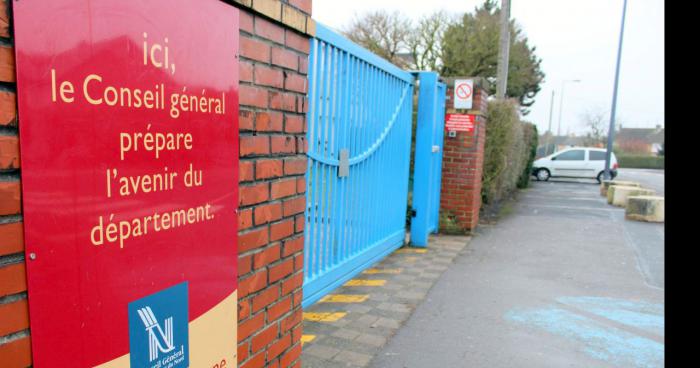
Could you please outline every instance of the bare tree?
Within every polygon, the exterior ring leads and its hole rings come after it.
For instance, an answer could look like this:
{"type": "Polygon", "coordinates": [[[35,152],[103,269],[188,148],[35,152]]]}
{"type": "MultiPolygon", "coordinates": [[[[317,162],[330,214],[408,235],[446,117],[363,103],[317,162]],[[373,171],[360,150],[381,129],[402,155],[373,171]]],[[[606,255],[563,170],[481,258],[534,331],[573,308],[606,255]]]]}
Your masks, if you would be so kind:
{"type": "Polygon", "coordinates": [[[343,32],[348,38],[400,67],[407,67],[411,63],[400,56],[406,54],[409,50],[408,43],[409,35],[411,34],[413,25],[409,18],[397,11],[390,13],[384,10],[378,10],[360,15],[356,14],[352,22],[343,32]]]}
{"type": "Polygon", "coordinates": [[[408,47],[410,51],[413,63],[412,67],[417,70],[424,70],[439,71],[442,66],[442,42],[445,30],[452,20],[448,14],[444,11],[437,11],[421,18],[416,27],[413,29],[408,38],[408,47]]]}
{"type": "Polygon", "coordinates": [[[601,109],[587,110],[582,116],[583,125],[588,129],[584,138],[584,144],[587,146],[597,147],[598,146],[604,146],[607,140],[606,132],[607,132],[608,121],[607,112],[601,109]]]}

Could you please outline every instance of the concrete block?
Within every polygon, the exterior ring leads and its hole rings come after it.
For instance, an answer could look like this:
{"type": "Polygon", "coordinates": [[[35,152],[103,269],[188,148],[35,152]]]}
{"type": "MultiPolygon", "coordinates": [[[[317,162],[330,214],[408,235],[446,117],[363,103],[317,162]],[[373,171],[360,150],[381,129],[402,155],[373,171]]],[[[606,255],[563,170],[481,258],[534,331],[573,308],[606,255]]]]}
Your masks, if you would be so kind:
{"type": "Polygon", "coordinates": [[[631,220],[651,222],[665,222],[665,201],[664,197],[656,196],[647,196],[643,195],[641,196],[632,196],[628,197],[625,215],[627,219],[631,220]]]}
{"type": "Polygon", "coordinates": [[[639,183],[630,181],[623,181],[607,180],[603,180],[601,183],[600,192],[601,196],[607,196],[609,186],[614,185],[634,186],[638,187],[642,186],[639,183]]]}
{"type": "Polygon", "coordinates": [[[654,195],[655,191],[651,189],[642,188],[638,187],[624,186],[620,186],[616,185],[611,187],[614,189],[610,189],[612,192],[612,201],[609,201],[609,203],[615,206],[622,207],[626,207],[627,203],[627,198],[631,196],[641,196],[648,195],[646,196],[654,195]]]}

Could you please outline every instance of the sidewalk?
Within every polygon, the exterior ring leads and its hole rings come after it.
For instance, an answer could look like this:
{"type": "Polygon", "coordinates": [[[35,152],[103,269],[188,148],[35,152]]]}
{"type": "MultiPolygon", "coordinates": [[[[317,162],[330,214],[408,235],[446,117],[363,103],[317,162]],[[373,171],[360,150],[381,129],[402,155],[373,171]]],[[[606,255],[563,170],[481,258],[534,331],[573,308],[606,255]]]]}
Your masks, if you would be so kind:
{"type": "Polygon", "coordinates": [[[624,209],[608,205],[595,184],[551,182],[534,183],[532,188],[522,193],[513,213],[491,227],[481,227],[467,248],[443,275],[407,322],[374,359],[369,366],[380,368],[464,367],[662,367],[664,360],[664,225],[629,221],[624,220],[624,209]]]}
{"type": "Polygon", "coordinates": [[[321,367],[366,367],[372,359],[410,316],[418,304],[424,300],[430,289],[450,266],[459,253],[468,244],[470,236],[432,236],[428,249],[404,247],[397,250],[373,268],[369,269],[304,311],[303,333],[302,366],[310,368],[321,367]]]}

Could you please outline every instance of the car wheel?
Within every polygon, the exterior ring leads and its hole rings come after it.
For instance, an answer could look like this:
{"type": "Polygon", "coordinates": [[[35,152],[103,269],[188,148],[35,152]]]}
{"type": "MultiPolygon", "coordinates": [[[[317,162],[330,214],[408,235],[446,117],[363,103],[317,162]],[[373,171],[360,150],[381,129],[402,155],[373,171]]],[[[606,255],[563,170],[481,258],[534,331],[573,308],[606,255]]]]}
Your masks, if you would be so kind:
{"type": "Polygon", "coordinates": [[[536,173],[536,177],[538,181],[548,181],[550,177],[550,172],[546,169],[539,169],[536,173]]]}

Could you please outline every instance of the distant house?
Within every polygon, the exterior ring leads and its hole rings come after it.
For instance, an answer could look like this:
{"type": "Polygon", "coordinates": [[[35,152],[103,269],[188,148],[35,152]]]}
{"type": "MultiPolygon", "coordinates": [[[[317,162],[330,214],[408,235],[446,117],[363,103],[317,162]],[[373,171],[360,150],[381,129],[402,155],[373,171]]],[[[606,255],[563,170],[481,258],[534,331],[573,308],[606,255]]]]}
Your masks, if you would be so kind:
{"type": "Polygon", "coordinates": [[[622,126],[616,134],[615,141],[615,145],[618,151],[633,154],[643,154],[656,155],[662,148],[665,141],[665,130],[659,124],[654,128],[623,128],[622,126]]]}

